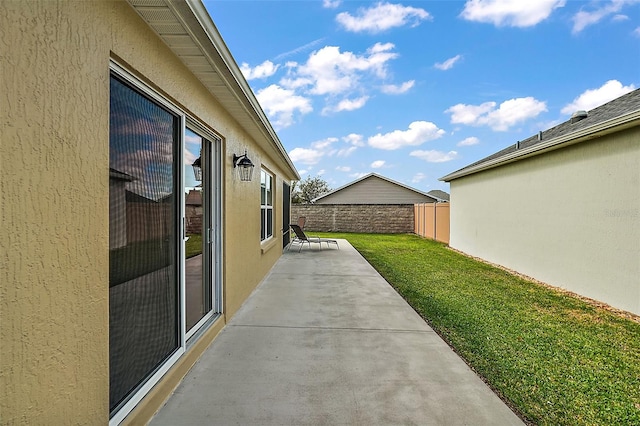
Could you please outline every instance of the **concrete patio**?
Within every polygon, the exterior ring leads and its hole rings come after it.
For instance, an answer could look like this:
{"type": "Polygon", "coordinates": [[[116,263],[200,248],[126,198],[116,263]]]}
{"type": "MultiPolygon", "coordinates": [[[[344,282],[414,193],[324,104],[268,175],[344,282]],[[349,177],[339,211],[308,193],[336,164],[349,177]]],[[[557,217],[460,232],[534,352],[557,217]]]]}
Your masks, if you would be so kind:
{"type": "Polygon", "coordinates": [[[339,240],[339,248],[314,245],[284,253],[271,272],[240,309],[189,373],[166,404],[151,421],[151,425],[408,425],[514,425],[523,423],[469,368],[346,240],[339,240]]]}

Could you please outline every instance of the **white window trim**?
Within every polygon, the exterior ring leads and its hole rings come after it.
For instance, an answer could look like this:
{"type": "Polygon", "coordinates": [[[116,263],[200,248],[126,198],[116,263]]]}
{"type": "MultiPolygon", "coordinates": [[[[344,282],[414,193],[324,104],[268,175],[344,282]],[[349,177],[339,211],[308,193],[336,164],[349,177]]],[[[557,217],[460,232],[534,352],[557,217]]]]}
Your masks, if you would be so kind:
{"type": "MultiPolygon", "coordinates": [[[[262,199],[260,203],[261,215],[261,220],[262,222],[262,210],[271,210],[271,236],[266,236],[263,240],[260,234],[261,241],[261,245],[274,239],[274,224],[275,220],[274,209],[274,200],[275,196],[274,189],[274,183],[275,179],[273,174],[268,170],[264,168],[261,168],[261,184],[262,182],[262,174],[263,172],[270,178],[271,182],[271,205],[266,204],[262,204],[262,199]]],[[[265,225],[265,233],[267,228],[267,219],[269,215],[265,214],[265,222],[260,226],[265,225]]],[[[265,203],[266,201],[266,193],[265,195],[265,203]]],[[[261,188],[261,193],[262,191],[262,186],[261,188]]],[[[261,194],[261,199],[262,197],[262,192],[261,194]]]]}

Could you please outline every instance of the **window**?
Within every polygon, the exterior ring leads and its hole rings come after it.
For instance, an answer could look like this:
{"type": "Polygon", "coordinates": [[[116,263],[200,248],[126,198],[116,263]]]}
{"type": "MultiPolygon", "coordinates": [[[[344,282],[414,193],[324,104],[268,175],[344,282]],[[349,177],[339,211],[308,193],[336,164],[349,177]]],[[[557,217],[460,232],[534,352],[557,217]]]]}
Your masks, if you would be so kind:
{"type": "Polygon", "coordinates": [[[261,241],[265,240],[273,236],[273,176],[264,170],[261,170],[261,241]]]}

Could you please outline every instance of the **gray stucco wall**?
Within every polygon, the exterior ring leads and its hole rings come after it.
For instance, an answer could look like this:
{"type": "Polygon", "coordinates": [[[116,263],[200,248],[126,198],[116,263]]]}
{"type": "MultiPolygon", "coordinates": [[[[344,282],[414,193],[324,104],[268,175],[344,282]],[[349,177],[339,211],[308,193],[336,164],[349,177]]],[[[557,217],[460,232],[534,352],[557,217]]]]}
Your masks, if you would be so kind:
{"type": "Polygon", "coordinates": [[[306,217],[305,230],[323,232],[349,232],[372,233],[414,233],[414,204],[389,204],[385,205],[345,204],[336,205],[322,204],[293,204],[291,219],[294,224],[300,216],[306,217]]]}

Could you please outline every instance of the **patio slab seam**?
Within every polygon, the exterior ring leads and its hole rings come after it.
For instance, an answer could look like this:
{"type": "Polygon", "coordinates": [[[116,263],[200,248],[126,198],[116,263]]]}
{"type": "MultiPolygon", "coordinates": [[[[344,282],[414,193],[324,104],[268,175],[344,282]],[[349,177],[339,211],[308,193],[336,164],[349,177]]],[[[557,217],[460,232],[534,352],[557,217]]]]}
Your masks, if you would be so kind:
{"type": "Polygon", "coordinates": [[[405,333],[436,333],[431,329],[426,330],[414,329],[376,328],[346,327],[311,326],[298,326],[276,325],[243,324],[228,324],[228,327],[262,328],[281,329],[302,329],[315,330],[338,331],[348,331],[371,332],[405,333]]]}

